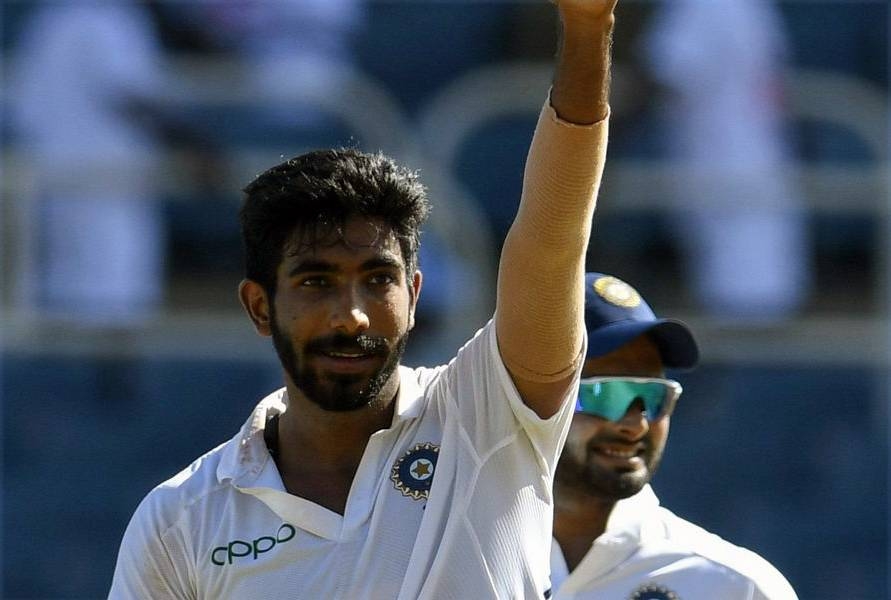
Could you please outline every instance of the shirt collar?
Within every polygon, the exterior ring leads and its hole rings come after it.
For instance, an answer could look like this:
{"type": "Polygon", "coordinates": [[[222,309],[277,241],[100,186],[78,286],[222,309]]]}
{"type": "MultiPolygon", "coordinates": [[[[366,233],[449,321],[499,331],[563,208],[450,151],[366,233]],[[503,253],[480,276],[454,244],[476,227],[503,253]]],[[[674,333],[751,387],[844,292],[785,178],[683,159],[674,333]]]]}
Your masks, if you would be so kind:
{"type": "Polygon", "coordinates": [[[655,513],[659,506],[659,501],[650,486],[646,485],[639,493],[616,503],[608,519],[605,532],[595,539],[590,549],[572,573],[568,573],[562,554],[558,555],[552,554],[552,572],[555,584],[559,589],[560,596],[581,591],[590,581],[600,578],[633,555],[642,544],[653,536],[658,535],[658,520],[655,513]]]}
{"type": "Polygon", "coordinates": [[[219,482],[231,480],[238,485],[242,483],[245,477],[259,475],[270,456],[264,440],[264,435],[267,419],[274,414],[283,413],[287,407],[287,400],[286,389],[283,387],[270,394],[260,401],[239,431],[225,447],[217,471],[217,477],[219,482]]]}
{"type": "Polygon", "coordinates": [[[660,505],[660,501],[648,483],[637,494],[616,503],[608,519],[605,532],[595,540],[595,544],[623,539],[641,544],[653,539],[664,536],[657,510],[660,505]]]}
{"type": "Polygon", "coordinates": [[[651,512],[659,506],[659,500],[648,483],[639,492],[628,498],[618,501],[611,512],[607,521],[605,533],[621,530],[625,530],[638,524],[651,512]]]}
{"type": "Polygon", "coordinates": [[[402,421],[417,418],[421,413],[423,406],[421,399],[423,395],[423,388],[419,379],[421,373],[424,369],[412,369],[401,365],[399,369],[400,385],[396,400],[396,405],[394,411],[392,427],[402,421]]]}
{"type": "MultiPolygon", "coordinates": [[[[217,471],[218,481],[232,480],[238,487],[248,484],[248,478],[255,479],[261,472],[270,456],[264,438],[266,423],[270,416],[286,412],[288,402],[286,388],[282,387],[270,394],[260,401],[234,438],[229,442],[224,450],[217,471]]],[[[419,380],[418,371],[400,365],[399,370],[400,383],[391,428],[403,421],[416,418],[420,415],[423,405],[421,401],[423,389],[419,380]]]]}

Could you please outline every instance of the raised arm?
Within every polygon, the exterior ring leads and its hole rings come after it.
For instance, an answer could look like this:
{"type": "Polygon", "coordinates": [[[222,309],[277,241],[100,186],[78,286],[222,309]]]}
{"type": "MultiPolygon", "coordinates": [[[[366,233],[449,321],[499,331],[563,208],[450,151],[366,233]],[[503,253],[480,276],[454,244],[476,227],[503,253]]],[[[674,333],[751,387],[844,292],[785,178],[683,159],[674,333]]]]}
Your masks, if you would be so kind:
{"type": "Polygon", "coordinates": [[[500,353],[525,403],[544,419],[556,413],[582,359],[584,332],[583,319],[585,255],[606,152],[611,37],[616,0],[561,0],[557,2],[563,28],[557,66],[549,105],[543,109],[528,156],[519,211],[505,241],[499,269],[496,326],[500,353]]]}

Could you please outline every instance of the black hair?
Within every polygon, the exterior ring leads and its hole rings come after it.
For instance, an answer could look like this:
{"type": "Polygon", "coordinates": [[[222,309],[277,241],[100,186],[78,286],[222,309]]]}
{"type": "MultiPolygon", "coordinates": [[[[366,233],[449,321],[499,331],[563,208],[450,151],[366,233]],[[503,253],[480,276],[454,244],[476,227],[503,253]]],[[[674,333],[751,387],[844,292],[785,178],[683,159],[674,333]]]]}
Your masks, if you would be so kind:
{"type": "Polygon", "coordinates": [[[326,232],[342,230],[347,220],[354,216],[377,219],[390,228],[397,238],[406,266],[406,273],[409,280],[417,267],[420,229],[429,211],[426,192],[415,173],[397,165],[392,159],[380,153],[371,154],[352,149],[333,149],[315,151],[295,157],[262,173],[244,188],[245,199],[240,214],[243,241],[245,250],[245,276],[259,283],[270,294],[275,293],[277,269],[284,256],[285,246],[299,232],[312,244],[324,238],[326,232]]]}

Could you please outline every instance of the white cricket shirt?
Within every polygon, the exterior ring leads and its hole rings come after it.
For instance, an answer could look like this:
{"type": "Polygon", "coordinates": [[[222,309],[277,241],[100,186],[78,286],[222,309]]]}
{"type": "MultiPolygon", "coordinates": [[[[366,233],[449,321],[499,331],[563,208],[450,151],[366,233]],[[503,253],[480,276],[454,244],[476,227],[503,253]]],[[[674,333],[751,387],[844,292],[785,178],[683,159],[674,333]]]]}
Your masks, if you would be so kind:
{"type": "Polygon", "coordinates": [[[550,586],[548,568],[552,520],[552,476],[575,406],[567,399],[556,416],[542,421],[519,397],[497,349],[494,323],[490,321],[448,365],[433,369],[400,367],[401,382],[392,426],[371,436],[341,515],[286,492],[262,437],[268,414],[287,410],[283,389],[262,400],[237,435],[149,493],[135,513],[123,538],[110,595],[110,599],[163,598],[272,600],[291,599],[435,599],[540,598],[550,586]]]}
{"type": "Polygon", "coordinates": [[[617,503],[608,521],[606,531],[594,541],[591,548],[573,572],[569,573],[563,554],[555,539],[552,544],[551,568],[556,600],[797,600],[797,596],[788,582],[778,570],[756,553],[735,545],[679,517],[659,505],[658,499],[648,484],[636,495],[617,503]]]}

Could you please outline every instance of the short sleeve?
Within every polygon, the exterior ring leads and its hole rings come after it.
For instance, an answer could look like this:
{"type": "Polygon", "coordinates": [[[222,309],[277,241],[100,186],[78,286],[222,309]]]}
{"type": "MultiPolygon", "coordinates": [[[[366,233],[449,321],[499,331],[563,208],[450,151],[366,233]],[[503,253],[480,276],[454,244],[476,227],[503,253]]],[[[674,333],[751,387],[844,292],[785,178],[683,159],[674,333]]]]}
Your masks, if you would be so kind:
{"type": "Polygon", "coordinates": [[[570,423],[574,407],[569,391],[559,411],[548,419],[542,419],[523,402],[501,358],[497,343],[494,321],[489,321],[460,351],[448,368],[447,379],[450,395],[454,400],[464,427],[480,456],[519,433],[524,433],[549,476],[552,475],[570,423]]]}
{"type": "Polygon", "coordinates": [[[140,505],[129,522],[121,543],[108,600],[130,600],[138,598],[157,600],[177,599],[184,600],[196,598],[190,589],[185,549],[181,534],[176,528],[165,528],[158,520],[154,508],[158,500],[153,491],[140,505]]]}

